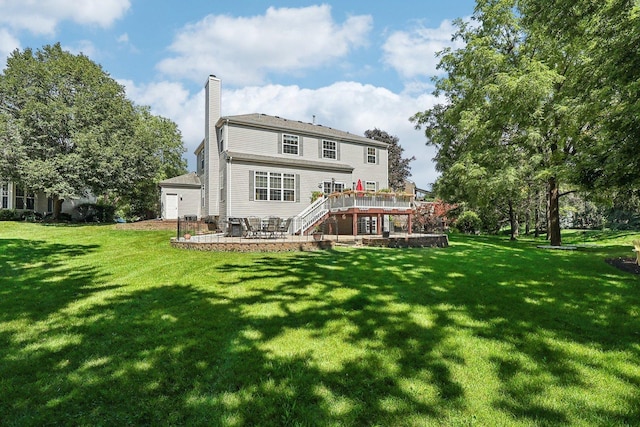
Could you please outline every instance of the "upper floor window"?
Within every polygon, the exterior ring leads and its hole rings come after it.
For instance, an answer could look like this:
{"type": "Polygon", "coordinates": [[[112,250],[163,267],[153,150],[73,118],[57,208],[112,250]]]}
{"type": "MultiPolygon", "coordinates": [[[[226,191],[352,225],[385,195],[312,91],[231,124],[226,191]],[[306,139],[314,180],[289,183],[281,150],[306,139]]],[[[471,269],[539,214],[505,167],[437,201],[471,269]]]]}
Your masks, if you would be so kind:
{"type": "Polygon", "coordinates": [[[337,159],[337,143],[334,141],[327,140],[323,140],[322,143],[322,158],[333,159],[337,159]]]}
{"type": "Polygon", "coordinates": [[[200,161],[200,172],[203,173],[204,173],[205,167],[205,158],[204,151],[203,151],[199,153],[200,161]]]}
{"type": "Polygon", "coordinates": [[[376,148],[371,147],[367,147],[367,149],[366,162],[370,164],[376,164],[377,162],[377,157],[376,148]]]}
{"type": "Polygon", "coordinates": [[[297,155],[299,154],[299,137],[294,135],[284,134],[282,136],[282,152],[286,154],[290,154],[297,155]]]}
{"type": "Polygon", "coordinates": [[[256,171],[254,175],[254,196],[255,200],[270,201],[296,201],[295,193],[296,187],[294,174],[256,171]]]}

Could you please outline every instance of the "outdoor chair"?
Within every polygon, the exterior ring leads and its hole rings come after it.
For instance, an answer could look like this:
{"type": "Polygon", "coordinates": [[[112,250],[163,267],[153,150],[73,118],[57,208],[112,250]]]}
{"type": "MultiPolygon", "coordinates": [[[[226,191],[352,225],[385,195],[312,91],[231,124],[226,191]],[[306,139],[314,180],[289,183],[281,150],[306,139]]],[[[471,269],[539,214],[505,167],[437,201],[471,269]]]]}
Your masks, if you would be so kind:
{"type": "Polygon", "coordinates": [[[250,217],[248,218],[244,218],[245,226],[247,230],[247,236],[245,237],[252,238],[259,238],[261,231],[261,219],[257,217],[250,217]]]}
{"type": "Polygon", "coordinates": [[[276,234],[279,231],[281,220],[279,217],[269,217],[267,223],[266,230],[265,228],[266,237],[269,238],[273,238],[277,237],[276,234]]]}
{"type": "Polygon", "coordinates": [[[285,220],[280,222],[278,233],[280,237],[284,237],[284,235],[288,233],[292,219],[291,217],[285,220]]]}

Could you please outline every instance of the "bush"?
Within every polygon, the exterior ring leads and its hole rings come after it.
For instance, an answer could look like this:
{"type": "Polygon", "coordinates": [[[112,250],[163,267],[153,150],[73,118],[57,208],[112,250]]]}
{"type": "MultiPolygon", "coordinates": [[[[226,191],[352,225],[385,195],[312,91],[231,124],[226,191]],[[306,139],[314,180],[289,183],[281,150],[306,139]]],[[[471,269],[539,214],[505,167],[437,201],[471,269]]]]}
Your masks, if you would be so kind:
{"type": "Polygon", "coordinates": [[[13,209],[3,209],[1,210],[0,211],[0,221],[14,221],[19,219],[19,214],[13,209]]]}
{"type": "Polygon", "coordinates": [[[465,211],[459,215],[456,221],[455,226],[460,232],[467,233],[475,233],[479,231],[482,224],[482,221],[476,213],[472,211],[465,211]]]}
{"type": "Polygon", "coordinates": [[[115,213],[115,207],[113,206],[102,204],[85,203],[74,208],[71,216],[75,221],[92,222],[97,222],[110,223],[114,221],[115,213]]]}

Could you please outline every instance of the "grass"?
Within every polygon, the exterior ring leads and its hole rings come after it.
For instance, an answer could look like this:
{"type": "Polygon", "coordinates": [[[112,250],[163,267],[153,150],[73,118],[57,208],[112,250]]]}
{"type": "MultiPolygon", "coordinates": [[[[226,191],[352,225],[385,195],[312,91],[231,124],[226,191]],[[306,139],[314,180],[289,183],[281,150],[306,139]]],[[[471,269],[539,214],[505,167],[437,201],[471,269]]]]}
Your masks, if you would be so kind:
{"type": "Polygon", "coordinates": [[[224,425],[417,425],[637,425],[640,421],[640,278],[614,269],[603,261],[606,257],[633,256],[631,242],[638,234],[566,233],[564,243],[595,243],[577,251],[548,251],[535,248],[540,241],[509,242],[506,238],[453,236],[448,249],[341,249],[311,253],[259,254],[203,253],[173,249],[167,244],[172,232],[124,231],[107,226],[50,226],[0,222],[0,425],[224,425]]]}

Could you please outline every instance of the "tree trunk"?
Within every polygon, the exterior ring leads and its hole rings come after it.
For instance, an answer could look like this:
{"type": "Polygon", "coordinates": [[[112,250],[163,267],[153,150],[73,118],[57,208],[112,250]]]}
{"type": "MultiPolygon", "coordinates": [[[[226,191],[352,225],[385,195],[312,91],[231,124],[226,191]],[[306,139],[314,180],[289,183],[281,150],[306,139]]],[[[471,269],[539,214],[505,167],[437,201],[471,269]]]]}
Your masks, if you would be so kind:
{"type": "Polygon", "coordinates": [[[54,196],[53,199],[53,220],[56,221],[60,218],[61,211],[63,202],[64,202],[64,199],[59,198],[58,196],[54,196]]]}
{"type": "Polygon", "coordinates": [[[513,207],[513,202],[510,200],[508,203],[509,209],[510,231],[510,240],[517,240],[517,238],[519,234],[519,226],[517,218],[517,215],[513,207]]]}
{"type": "Polygon", "coordinates": [[[559,190],[557,181],[555,177],[550,177],[549,182],[549,232],[550,244],[553,246],[561,246],[560,218],[559,203],[559,190]]]}
{"type": "Polygon", "coordinates": [[[539,191],[540,190],[536,191],[536,196],[534,212],[534,237],[537,238],[540,236],[540,213],[541,195],[539,191]]]}

